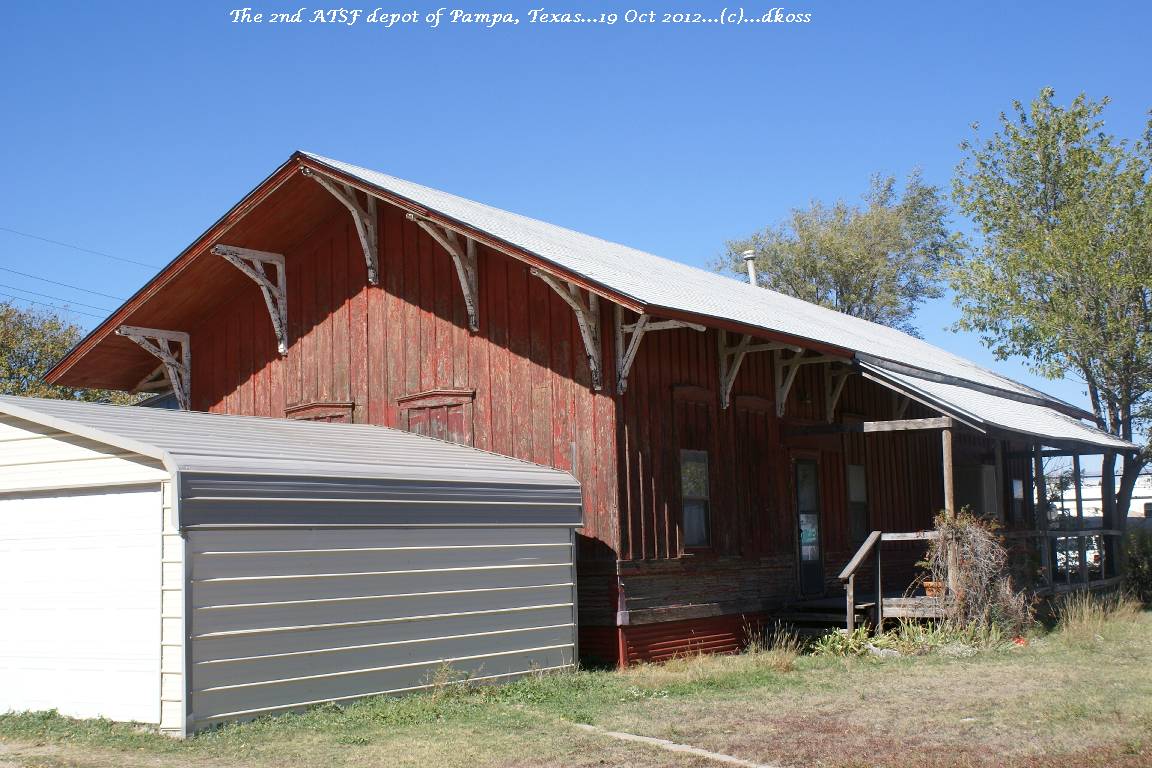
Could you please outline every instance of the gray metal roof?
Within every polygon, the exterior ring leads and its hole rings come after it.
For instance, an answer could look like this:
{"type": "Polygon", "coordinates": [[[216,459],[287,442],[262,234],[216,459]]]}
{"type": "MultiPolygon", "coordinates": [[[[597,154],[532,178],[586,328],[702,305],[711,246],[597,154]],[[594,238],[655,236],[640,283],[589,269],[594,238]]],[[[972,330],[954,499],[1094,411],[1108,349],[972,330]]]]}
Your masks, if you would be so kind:
{"type": "Polygon", "coordinates": [[[862,368],[872,376],[943,412],[979,429],[999,429],[1048,440],[1052,444],[1077,443],[1124,451],[1132,450],[1135,446],[1074,418],[1041,405],[1007,399],[966,387],[905,375],[863,363],[862,368]]]}
{"type": "Polygon", "coordinates": [[[161,460],[170,471],[225,474],[249,474],[386,479],[447,483],[527,485],[568,489],[579,488],[577,481],[566,472],[431,438],[379,426],[324,423],[191,412],[0,395],[0,412],[161,460]]]}
{"type": "Polygon", "coordinates": [[[1089,415],[1081,408],[996,373],[948,351],[900,331],[630,247],[500,209],[365,168],[310,153],[300,154],[373,187],[490,235],[653,309],[663,308],[717,318],[855,351],[858,360],[922,390],[957,414],[964,413],[975,422],[1045,438],[1130,450],[1135,447],[1065,414],[1089,415]]]}
{"type": "Polygon", "coordinates": [[[645,305],[699,314],[812,340],[874,356],[879,364],[890,361],[1012,392],[1036,397],[1072,408],[1067,403],[980,366],[975,363],[895,329],[822,307],[793,297],[609,241],[473,201],[358,166],[304,152],[311,159],[495,237],[645,305]]]}

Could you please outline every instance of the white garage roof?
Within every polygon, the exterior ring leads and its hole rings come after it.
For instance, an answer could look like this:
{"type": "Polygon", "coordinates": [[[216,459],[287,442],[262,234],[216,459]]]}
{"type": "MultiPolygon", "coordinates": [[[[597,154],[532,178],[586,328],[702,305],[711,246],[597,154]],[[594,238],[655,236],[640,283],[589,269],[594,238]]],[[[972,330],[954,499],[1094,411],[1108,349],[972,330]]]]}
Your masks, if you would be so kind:
{"type": "Polygon", "coordinates": [[[945,411],[959,416],[972,425],[1002,428],[1062,444],[1070,442],[1129,451],[1137,448],[1075,418],[1092,416],[1086,411],[900,331],[630,247],[500,209],[362,167],[309,153],[300,153],[312,161],[353,178],[368,188],[374,188],[494,237],[645,306],[647,311],[659,313],[662,308],[725,320],[851,350],[862,366],[892,374],[889,383],[904,381],[906,386],[921,390],[945,411]]]}
{"type": "Polygon", "coordinates": [[[337,424],[239,416],[0,395],[0,412],[5,414],[161,460],[171,472],[279,475],[407,480],[469,484],[511,484],[578,490],[578,482],[566,472],[472,448],[384,427],[354,424],[337,424]]]}

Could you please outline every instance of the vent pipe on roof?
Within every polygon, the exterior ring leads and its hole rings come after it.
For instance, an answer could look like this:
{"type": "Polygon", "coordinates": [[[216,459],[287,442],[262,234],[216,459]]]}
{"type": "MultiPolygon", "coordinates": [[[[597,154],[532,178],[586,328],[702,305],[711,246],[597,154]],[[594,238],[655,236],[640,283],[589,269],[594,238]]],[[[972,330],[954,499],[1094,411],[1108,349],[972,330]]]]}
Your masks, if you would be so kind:
{"type": "Polygon", "coordinates": [[[745,262],[750,284],[754,286],[758,285],[756,268],[754,258],[755,258],[755,254],[754,250],[750,249],[742,252],[742,255],[745,262]]]}

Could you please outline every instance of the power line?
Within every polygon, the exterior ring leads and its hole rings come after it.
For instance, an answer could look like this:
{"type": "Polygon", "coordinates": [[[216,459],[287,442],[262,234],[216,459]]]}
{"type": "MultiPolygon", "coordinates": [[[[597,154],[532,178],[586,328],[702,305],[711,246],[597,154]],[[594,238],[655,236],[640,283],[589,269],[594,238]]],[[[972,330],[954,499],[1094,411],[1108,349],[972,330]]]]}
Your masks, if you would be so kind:
{"type": "Polygon", "coordinates": [[[91,254],[118,261],[148,268],[155,269],[159,266],[122,257],[60,241],[41,236],[12,229],[4,226],[0,226],[0,230],[24,237],[37,240],[78,251],[91,254]]]}
{"type": "Polygon", "coordinates": [[[100,319],[104,319],[105,316],[83,311],[48,303],[0,292],[0,295],[8,298],[40,305],[63,311],[68,311],[100,319]]]}
{"type": "Polygon", "coordinates": [[[67,305],[77,305],[105,312],[110,313],[114,310],[102,307],[74,301],[70,299],[29,290],[18,286],[14,286],[0,283],[0,287],[6,288],[54,300],[63,302],[67,305]]]}
{"type": "Polygon", "coordinates": [[[32,279],[37,280],[72,289],[112,299],[118,301],[125,301],[124,298],[96,291],[67,283],[61,282],[19,271],[5,267],[0,267],[0,270],[32,279]]]}

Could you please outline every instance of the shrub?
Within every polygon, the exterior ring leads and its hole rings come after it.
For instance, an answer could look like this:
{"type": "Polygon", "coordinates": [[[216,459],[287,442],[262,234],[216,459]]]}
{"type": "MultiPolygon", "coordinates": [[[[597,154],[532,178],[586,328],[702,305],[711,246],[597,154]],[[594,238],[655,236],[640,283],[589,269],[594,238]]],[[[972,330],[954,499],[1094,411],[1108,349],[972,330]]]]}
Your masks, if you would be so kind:
{"type": "Polygon", "coordinates": [[[946,620],[952,627],[968,631],[994,626],[1006,634],[1021,634],[1032,625],[1034,617],[1031,604],[1024,592],[1014,588],[1008,570],[1008,555],[992,523],[964,510],[952,517],[942,512],[935,518],[939,538],[931,542],[925,561],[933,580],[948,583],[949,591],[943,604],[946,620]]]}
{"type": "Polygon", "coordinates": [[[1128,566],[1127,573],[1127,585],[1133,596],[1145,604],[1152,604],[1152,531],[1140,527],[1129,532],[1126,541],[1126,549],[1128,566]]]}

